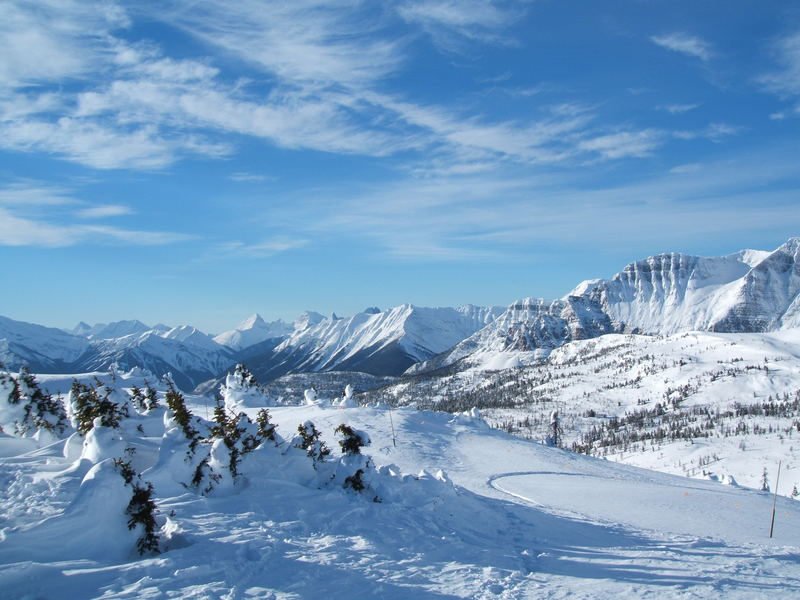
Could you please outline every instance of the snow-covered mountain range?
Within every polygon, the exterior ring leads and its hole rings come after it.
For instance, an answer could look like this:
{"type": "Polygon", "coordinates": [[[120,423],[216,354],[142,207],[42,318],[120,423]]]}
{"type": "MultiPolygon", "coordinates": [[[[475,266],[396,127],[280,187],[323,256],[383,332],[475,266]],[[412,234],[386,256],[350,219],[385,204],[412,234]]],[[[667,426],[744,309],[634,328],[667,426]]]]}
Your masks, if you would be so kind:
{"type": "Polygon", "coordinates": [[[503,361],[518,350],[530,351],[524,358],[529,361],[545,357],[551,351],[570,341],[597,337],[609,333],[637,333],[664,335],[687,331],[710,331],[740,333],[773,331],[800,327],[800,238],[792,238],[772,252],[745,250],[723,257],[702,257],[676,253],[656,255],[630,264],[610,279],[598,279],[582,282],[561,300],[540,300],[529,298],[514,303],[493,322],[439,356],[411,367],[408,374],[417,374],[447,367],[459,361],[472,364],[485,363],[494,355],[496,362],[492,368],[514,365],[503,361]]]}
{"type": "Polygon", "coordinates": [[[213,337],[189,326],[151,328],[137,321],[87,326],[84,322],[74,329],[83,335],[3,318],[0,322],[0,362],[15,370],[25,364],[36,372],[71,373],[107,370],[113,366],[119,370],[146,369],[156,377],[170,373],[179,388],[189,390],[204,382],[221,376],[238,361],[245,361],[264,383],[287,373],[341,370],[359,371],[377,375],[397,375],[416,362],[432,357],[483,327],[502,311],[499,307],[422,308],[404,305],[385,311],[370,309],[347,319],[310,312],[303,313],[291,326],[279,320],[268,323],[256,313],[236,328],[213,337]],[[118,337],[105,337],[113,330],[125,334],[118,337]]]}
{"type": "Polygon", "coordinates": [[[268,353],[251,358],[248,364],[258,378],[265,381],[290,373],[338,370],[358,371],[378,375],[398,375],[412,365],[442,352],[492,322],[501,311],[500,307],[481,307],[468,305],[457,308],[423,308],[407,304],[385,311],[370,309],[348,318],[329,317],[321,320],[307,319],[298,325],[290,336],[268,353]]]}
{"type": "Polygon", "coordinates": [[[212,337],[188,325],[172,328],[160,324],[152,327],[135,320],[90,326],[82,322],[71,332],[0,318],[0,362],[13,369],[25,363],[38,372],[68,373],[109,368],[113,363],[124,369],[145,368],[160,376],[169,371],[184,390],[221,376],[238,361],[244,361],[263,383],[286,374],[333,371],[356,371],[379,375],[419,374],[464,363],[501,368],[542,358],[566,343],[613,333],[671,334],[691,330],[726,332],[765,332],[800,327],[800,238],[792,238],[774,251],[745,250],[723,257],[702,257],[674,253],[658,255],[631,263],[610,279],[586,280],[560,300],[527,298],[513,303],[504,311],[497,307],[422,308],[407,304],[382,311],[373,307],[346,319],[306,311],[292,325],[279,320],[268,322],[256,313],[233,329],[212,337]]]}

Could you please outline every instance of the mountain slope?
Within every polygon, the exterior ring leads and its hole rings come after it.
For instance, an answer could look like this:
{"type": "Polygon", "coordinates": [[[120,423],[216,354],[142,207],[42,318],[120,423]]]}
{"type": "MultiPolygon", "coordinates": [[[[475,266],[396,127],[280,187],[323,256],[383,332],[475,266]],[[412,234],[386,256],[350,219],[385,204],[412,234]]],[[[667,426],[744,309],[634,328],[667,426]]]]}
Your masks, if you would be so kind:
{"type": "Polygon", "coordinates": [[[14,320],[0,316],[0,362],[8,368],[17,369],[23,365],[29,366],[32,370],[45,372],[65,368],[90,349],[90,343],[84,338],[73,335],[62,330],[14,320]]]}
{"type": "Polygon", "coordinates": [[[763,332],[800,327],[800,238],[792,238],[774,251],[743,250],[724,257],[702,257],[676,253],[659,255],[631,263],[610,279],[594,279],[583,282],[562,299],[552,301],[525,299],[514,304],[495,321],[439,356],[411,367],[407,374],[421,374],[463,362],[463,367],[482,363],[488,368],[504,368],[515,364],[509,353],[518,350],[534,350],[536,355],[523,355],[527,362],[546,357],[549,352],[570,341],[595,337],[609,333],[626,332],[665,335],[686,331],[763,332]]]}
{"type": "Polygon", "coordinates": [[[711,258],[676,254],[663,254],[632,263],[611,279],[593,283],[582,295],[598,303],[619,329],[654,334],[667,334],[691,330],[737,332],[763,332],[800,325],[797,308],[800,289],[800,238],[792,238],[771,253],[746,250],[727,256],[711,258]]]}
{"type": "MultiPolygon", "coordinates": [[[[7,368],[16,370],[25,365],[35,371],[47,373],[79,373],[93,371],[107,371],[113,366],[125,371],[138,367],[150,371],[155,378],[172,372],[175,383],[181,389],[190,390],[200,383],[218,375],[234,364],[234,351],[215,343],[209,336],[190,326],[182,326],[168,330],[154,329],[113,338],[102,339],[102,328],[89,339],[60,330],[0,317],[0,360],[7,368]]],[[[105,332],[141,329],[139,321],[121,321],[105,332]]]]}
{"type": "Polygon", "coordinates": [[[346,319],[333,316],[316,322],[310,321],[307,327],[297,329],[284,341],[263,356],[251,358],[247,365],[260,380],[267,381],[288,373],[337,370],[353,370],[378,375],[395,375],[401,373],[411,365],[446,349],[460,341],[493,320],[500,311],[495,307],[478,307],[470,305],[458,308],[423,308],[407,304],[382,312],[363,312],[346,319]]]}

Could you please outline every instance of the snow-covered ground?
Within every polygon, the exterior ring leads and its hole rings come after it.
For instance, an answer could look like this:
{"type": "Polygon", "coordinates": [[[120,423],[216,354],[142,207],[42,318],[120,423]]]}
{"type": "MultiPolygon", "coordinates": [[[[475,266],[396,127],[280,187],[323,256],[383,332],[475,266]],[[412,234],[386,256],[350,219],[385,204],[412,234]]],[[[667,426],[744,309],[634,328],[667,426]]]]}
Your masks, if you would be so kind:
{"type": "MultiPolygon", "coordinates": [[[[286,459],[280,448],[245,455],[238,484],[203,495],[192,489],[154,490],[161,516],[162,554],[140,557],[133,547],[123,515],[114,514],[119,488],[105,482],[114,475],[107,466],[75,462],[81,448],[61,440],[39,448],[31,440],[3,437],[0,446],[0,591],[3,598],[425,598],[796,598],[800,593],[800,502],[778,497],[774,538],[769,537],[773,496],[739,487],[657,473],[547,447],[490,428],[475,414],[452,415],[404,408],[307,406],[269,408],[278,433],[288,441],[301,423],[312,420],[333,452],[328,462],[346,466],[333,433],[342,422],[367,433],[373,442],[365,450],[377,465],[393,465],[373,472],[369,489],[361,493],[316,479],[309,464],[286,459]]],[[[159,418],[142,418],[124,431],[136,448],[135,465],[147,477],[167,440],[159,418]]],[[[187,397],[190,411],[205,417],[206,402],[198,397],[187,397]]],[[[250,405],[245,411],[254,418],[259,408],[250,405]]],[[[113,447],[97,439],[93,449],[113,447]]]]}
{"type": "Polygon", "coordinates": [[[788,496],[800,482],[797,456],[800,446],[800,329],[762,334],[742,334],[691,332],[668,336],[612,335],[569,343],[557,349],[544,360],[530,352],[490,352],[474,356],[461,371],[449,375],[400,381],[395,385],[366,394],[369,399],[401,403],[418,403],[447,410],[462,410],[477,404],[492,425],[541,442],[547,434],[553,409],[559,412],[565,448],[577,443],[592,454],[628,464],[696,478],[731,478],[744,486],[760,489],[764,468],[774,483],[779,461],[783,464],[778,493],[788,496]],[[510,364],[525,365],[495,370],[510,364]],[[593,440],[590,436],[593,430],[600,431],[593,440]]]}

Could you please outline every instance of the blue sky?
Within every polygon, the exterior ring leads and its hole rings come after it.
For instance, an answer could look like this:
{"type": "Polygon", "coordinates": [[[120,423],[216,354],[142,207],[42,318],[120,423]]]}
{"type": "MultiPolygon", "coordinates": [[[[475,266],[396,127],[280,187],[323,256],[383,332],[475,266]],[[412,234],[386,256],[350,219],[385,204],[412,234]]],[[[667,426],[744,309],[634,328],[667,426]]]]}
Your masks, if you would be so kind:
{"type": "Polygon", "coordinates": [[[187,324],[218,333],[253,312],[291,320],[304,309],[349,315],[368,306],[506,304],[524,296],[560,297],[583,279],[610,276],[630,261],[668,250],[716,256],[747,247],[771,250],[800,231],[800,6],[795,2],[612,0],[589,2],[561,0],[254,1],[0,0],[0,252],[6,280],[0,315],[56,326],[134,318],[150,323],[187,324]]]}

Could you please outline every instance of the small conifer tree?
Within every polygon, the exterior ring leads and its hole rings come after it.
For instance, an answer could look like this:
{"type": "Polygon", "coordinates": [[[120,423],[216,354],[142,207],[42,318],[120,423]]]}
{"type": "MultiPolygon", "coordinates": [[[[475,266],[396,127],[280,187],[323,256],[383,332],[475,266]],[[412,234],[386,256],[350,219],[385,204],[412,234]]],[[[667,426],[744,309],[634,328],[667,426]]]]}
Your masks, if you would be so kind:
{"type": "Polygon", "coordinates": [[[363,491],[366,487],[366,486],[362,479],[362,476],[364,472],[363,469],[359,469],[351,476],[346,477],[343,486],[345,488],[350,488],[357,492],[363,491]]]}
{"type": "Polygon", "coordinates": [[[558,411],[554,410],[551,414],[551,418],[549,428],[548,435],[546,439],[546,445],[553,447],[561,448],[563,431],[561,426],[558,411]]]}
{"type": "Polygon", "coordinates": [[[265,408],[261,408],[257,414],[256,421],[258,428],[257,436],[263,440],[275,441],[275,425],[270,422],[270,416],[269,411],[265,408]]]}
{"type": "Polygon", "coordinates": [[[241,413],[232,419],[226,414],[224,402],[218,394],[215,398],[214,420],[216,424],[212,430],[212,437],[221,438],[229,451],[230,461],[228,467],[230,472],[235,479],[238,475],[238,469],[242,456],[250,452],[258,446],[259,442],[257,438],[247,432],[252,423],[245,413],[241,413]]]}
{"type": "MultiPolygon", "coordinates": [[[[18,381],[10,373],[0,370],[0,387],[9,390],[7,398],[5,400],[10,404],[16,405],[20,403],[21,399],[21,395],[18,381]]],[[[2,365],[0,365],[0,369],[3,369],[2,365]]]]}
{"type": "Polygon", "coordinates": [[[339,442],[342,452],[347,455],[353,455],[360,454],[362,447],[369,445],[370,441],[363,432],[356,431],[346,424],[341,424],[334,430],[341,438],[339,442]]]}
{"type": "Polygon", "coordinates": [[[182,429],[186,437],[190,442],[190,451],[193,452],[199,442],[200,438],[199,432],[192,426],[192,413],[187,409],[183,395],[175,388],[171,380],[168,380],[165,400],[168,408],[172,411],[174,420],[182,429]]]}
{"type": "Polygon", "coordinates": [[[304,449],[313,462],[315,467],[318,462],[324,461],[326,457],[330,455],[330,450],[320,438],[321,434],[310,420],[298,425],[298,432],[300,440],[298,447],[304,449]]]}
{"type": "Polygon", "coordinates": [[[768,473],[766,467],[764,467],[762,474],[760,490],[765,492],[769,492],[770,488],[768,480],[768,473]]]}
{"type": "Polygon", "coordinates": [[[152,388],[146,380],[145,381],[144,397],[146,409],[150,411],[154,410],[159,407],[158,396],[156,390],[152,388]]]}
{"type": "Polygon", "coordinates": [[[140,555],[147,553],[160,553],[159,542],[159,537],[156,532],[158,527],[155,518],[157,507],[153,497],[154,490],[151,482],[143,482],[140,475],[132,468],[131,463],[120,458],[114,460],[114,464],[127,485],[131,486],[133,493],[130,501],[126,509],[126,513],[129,517],[128,528],[133,529],[138,525],[142,525],[144,533],[137,541],[136,545],[140,555]]]}
{"type": "Polygon", "coordinates": [[[121,418],[128,416],[126,406],[120,407],[110,399],[111,390],[104,385],[99,379],[95,378],[94,386],[83,384],[74,379],[70,394],[70,401],[72,405],[74,417],[76,421],[76,428],[82,435],[93,429],[95,419],[100,418],[103,427],[119,428],[121,418]]]}
{"type": "Polygon", "coordinates": [[[16,379],[8,373],[0,373],[0,388],[8,390],[6,401],[10,404],[18,406],[19,419],[15,421],[15,434],[20,435],[26,435],[29,431],[38,429],[47,431],[57,435],[63,434],[67,427],[66,413],[61,402],[40,388],[34,374],[27,367],[23,366],[16,379]]]}
{"type": "Polygon", "coordinates": [[[131,389],[131,398],[135,406],[139,411],[143,412],[147,409],[145,397],[143,392],[138,386],[133,386],[131,389]]]}

